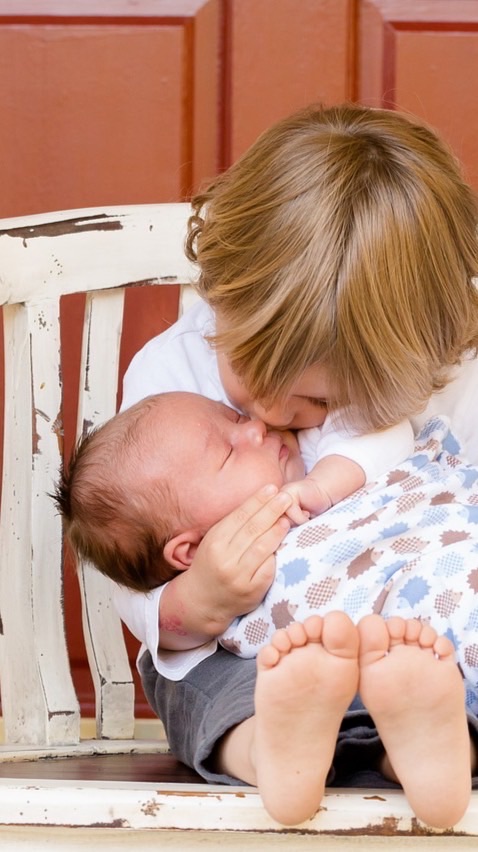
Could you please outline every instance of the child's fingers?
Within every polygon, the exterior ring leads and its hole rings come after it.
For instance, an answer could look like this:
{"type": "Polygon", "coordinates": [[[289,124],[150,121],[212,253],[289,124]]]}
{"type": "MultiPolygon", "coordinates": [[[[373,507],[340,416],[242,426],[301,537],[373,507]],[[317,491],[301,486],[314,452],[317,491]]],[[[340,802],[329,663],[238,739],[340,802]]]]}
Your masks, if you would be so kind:
{"type": "MultiPolygon", "coordinates": [[[[228,516],[229,546],[235,549],[238,558],[266,533],[273,528],[288,510],[292,502],[292,498],[286,492],[277,492],[264,501],[264,492],[259,492],[228,516]]],[[[284,526],[282,530],[282,538],[288,528],[284,518],[284,526]]]]}
{"type": "Polygon", "coordinates": [[[269,557],[274,555],[290,528],[290,523],[287,518],[281,517],[277,522],[259,536],[247,541],[247,546],[245,546],[238,560],[238,567],[242,573],[249,574],[252,578],[256,571],[269,557]]]}
{"type": "Polygon", "coordinates": [[[275,555],[270,555],[267,559],[260,564],[250,578],[248,600],[248,604],[244,610],[251,611],[259,605],[270,588],[274,580],[276,571],[276,564],[275,555]]]}
{"type": "Polygon", "coordinates": [[[207,533],[200,546],[206,565],[215,568],[216,574],[220,579],[220,586],[223,595],[231,594],[231,602],[235,604],[231,618],[256,606],[269,588],[275,573],[275,553],[290,528],[290,521],[283,515],[293,500],[289,495],[273,487],[256,493],[237,509],[217,524],[207,533]]]}

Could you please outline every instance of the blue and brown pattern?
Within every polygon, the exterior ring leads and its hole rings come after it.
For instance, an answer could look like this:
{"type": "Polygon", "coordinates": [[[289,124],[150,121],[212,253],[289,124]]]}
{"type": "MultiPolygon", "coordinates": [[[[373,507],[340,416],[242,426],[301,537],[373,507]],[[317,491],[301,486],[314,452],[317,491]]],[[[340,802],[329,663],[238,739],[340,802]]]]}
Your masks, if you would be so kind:
{"type": "Polygon", "coordinates": [[[319,517],[290,532],[277,554],[277,576],[263,603],[253,612],[233,622],[221,641],[225,647],[244,657],[254,657],[278,627],[332,610],[345,610],[355,622],[369,612],[421,619],[452,640],[466,683],[468,710],[478,714],[478,467],[468,465],[460,456],[460,447],[444,419],[437,417],[427,423],[416,442],[416,451],[409,460],[319,517]]]}

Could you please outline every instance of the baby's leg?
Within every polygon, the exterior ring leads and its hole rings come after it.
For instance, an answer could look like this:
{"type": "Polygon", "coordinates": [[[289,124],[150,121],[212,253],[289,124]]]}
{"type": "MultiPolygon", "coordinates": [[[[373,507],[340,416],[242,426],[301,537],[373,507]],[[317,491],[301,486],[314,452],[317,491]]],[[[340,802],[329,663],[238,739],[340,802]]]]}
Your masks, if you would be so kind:
{"type": "Polygon", "coordinates": [[[455,662],[453,644],[444,637],[438,637],[434,629],[417,621],[393,617],[386,621],[376,614],[362,618],[358,626],[360,637],[360,696],[375,723],[386,753],[382,768],[384,774],[400,783],[416,816],[426,823],[438,828],[445,828],[456,824],[464,814],[469,803],[471,787],[470,758],[470,739],[466,717],[463,679],[455,662]]]}
{"type": "Polygon", "coordinates": [[[350,619],[343,613],[333,612],[324,617],[312,616],[303,623],[293,623],[287,628],[276,632],[269,645],[260,651],[257,661],[257,682],[255,696],[255,716],[235,729],[222,745],[221,762],[223,770],[258,786],[266,809],[279,823],[290,825],[297,824],[313,816],[319,808],[323,796],[326,778],[332,762],[339,729],[344,715],[358,688],[358,632],[350,619]]]}

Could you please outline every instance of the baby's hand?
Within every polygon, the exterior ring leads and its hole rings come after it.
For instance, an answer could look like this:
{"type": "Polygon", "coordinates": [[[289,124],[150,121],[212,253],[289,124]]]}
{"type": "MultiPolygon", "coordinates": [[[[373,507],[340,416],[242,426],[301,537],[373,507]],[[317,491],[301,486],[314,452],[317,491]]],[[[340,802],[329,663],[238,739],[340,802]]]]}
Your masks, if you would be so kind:
{"type": "Polygon", "coordinates": [[[293,523],[300,525],[310,518],[322,513],[333,505],[332,500],[328,493],[314,480],[308,477],[302,480],[290,483],[282,487],[282,491],[285,491],[291,495],[295,501],[287,512],[287,515],[293,523]]]}
{"type": "MultiPolygon", "coordinates": [[[[319,460],[314,467],[303,480],[286,484],[282,490],[288,492],[300,506],[303,511],[308,512],[311,518],[322,513],[363,486],[365,482],[365,472],[359,464],[346,457],[338,455],[330,455],[319,460]]],[[[289,509],[287,515],[296,522],[292,516],[289,509]]]]}
{"type": "Polygon", "coordinates": [[[288,493],[293,499],[293,501],[285,513],[292,525],[299,526],[309,520],[311,516],[309,511],[303,509],[300,503],[300,499],[298,489],[294,488],[298,483],[290,483],[286,486],[282,486],[281,492],[288,493]]]}

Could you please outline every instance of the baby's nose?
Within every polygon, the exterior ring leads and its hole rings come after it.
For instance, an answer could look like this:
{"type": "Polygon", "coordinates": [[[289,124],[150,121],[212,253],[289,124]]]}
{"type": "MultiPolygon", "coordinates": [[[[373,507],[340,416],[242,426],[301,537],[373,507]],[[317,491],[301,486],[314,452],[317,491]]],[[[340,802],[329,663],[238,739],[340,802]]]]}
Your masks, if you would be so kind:
{"type": "Polygon", "coordinates": [[[244,441],[249,444],[258,445],[262,444],[267,431],[267,427],[263,421],[258,419],[253,419],[241,424],[239,432],[239,439],[244,441]]]}

